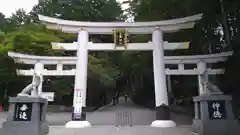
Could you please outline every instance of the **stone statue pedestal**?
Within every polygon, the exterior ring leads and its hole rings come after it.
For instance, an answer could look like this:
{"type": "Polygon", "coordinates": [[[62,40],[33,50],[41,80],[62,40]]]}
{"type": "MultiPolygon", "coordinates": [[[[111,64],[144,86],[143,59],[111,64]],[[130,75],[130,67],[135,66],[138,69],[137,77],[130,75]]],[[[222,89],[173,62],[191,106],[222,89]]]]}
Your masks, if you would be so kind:
{"type": "Polygon", "coordinates": [[[48,134],[49,130],[49,126],[46,120],[46,118],[47,100],[39,97],[17,96],[19,97],[10,97],[9,102],[9,107],[8,116],[6,122],[3,123],[3,135],[44,135],[48,134]]]}
{"type": "Polygon", "coordinates": [[[200,96],[194,97],[193,100],[195,104],[195,117],[193,120],[193,132],[197,132],[200,135],[236,135],[238,132],[238,121],[236,120],[232,111],[232,107],[231,102],[232,98],[231,96],[223,95],[202,95],[200,96]]]}

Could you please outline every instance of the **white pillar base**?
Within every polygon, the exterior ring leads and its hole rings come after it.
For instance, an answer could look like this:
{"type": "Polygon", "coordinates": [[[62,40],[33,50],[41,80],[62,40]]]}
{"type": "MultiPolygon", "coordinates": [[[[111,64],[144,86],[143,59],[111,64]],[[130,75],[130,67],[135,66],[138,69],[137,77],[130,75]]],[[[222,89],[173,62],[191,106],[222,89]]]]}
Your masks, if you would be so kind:
{"type": "Polygon", "coordinates": [[[69,121],[65,126],[65,128],[84,128],[89,127],[92,125],[87,121],[69,121]]]}
{"type": "Polygon", "coordinates": [[[174,121],[170,120],[157,120],[153,121],[151,125],[152,127],[156,127],[167,128],[176,127],[176,123],[174,121]]]}

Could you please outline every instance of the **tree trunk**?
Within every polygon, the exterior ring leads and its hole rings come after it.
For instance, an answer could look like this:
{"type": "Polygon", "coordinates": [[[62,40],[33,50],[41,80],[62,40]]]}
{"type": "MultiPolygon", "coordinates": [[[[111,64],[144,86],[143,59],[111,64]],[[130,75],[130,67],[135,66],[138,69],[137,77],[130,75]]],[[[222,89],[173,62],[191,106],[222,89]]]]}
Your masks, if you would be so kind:
{"type": "Polygon", "coordinates": [[[142,90],[144,86],[144,81],[143,83],[144,78],[142,74],[140,74],[140,89],[142,90]]]}
{"type": "Polygon", "coordinates": [[[7,96],[8,88],[6,84],[4,91],[4,98],[3,96],[4,102],[7,98],[7,96]]]}

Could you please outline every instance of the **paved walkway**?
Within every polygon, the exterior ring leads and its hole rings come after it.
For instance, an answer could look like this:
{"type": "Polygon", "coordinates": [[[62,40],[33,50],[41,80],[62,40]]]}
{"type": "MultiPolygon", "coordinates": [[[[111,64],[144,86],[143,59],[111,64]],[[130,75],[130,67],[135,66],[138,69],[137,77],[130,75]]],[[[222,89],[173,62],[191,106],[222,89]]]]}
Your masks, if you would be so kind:
{"type": "MultiPolygon", "coordinates": [[[[140,107],[134,104],[133,102],[129,101],[125,103],[123,98],[121,98],[118,105],[116,106],[109,105],[94,112],[87,113],[87,120],[92,124],[92,128],[78,129],[65,129],[64,126],[67,122],[71,120],[71,113],[48,113],[47,119],[50,124],[50,131],[49,135],[78,135],[85,134],[92,135],[101,134],[106,135],[104,134],[117,135],[193,135],[190,130],[189,126],[185,126],[192,124],[191,118],[183,115],[179,115],[173,114],[171,115],[172,119],[177,123],[178,127],[176,128],[155,128],[148,126],[156,119],[156,115],[155,111],[140,107]],[[117,127],[114,125],[119,125],[117,127]]],[[[0,113],[0,128],[2,124],[6,119],[7,113],[0,113]]]]}
{"type": "MultiPolygon", "coordinates": [[[[126,103],[125,103],[123,98],[121,98],[119,104],[116,106],[109,105],[94,112],[91,112],[87,113],[87,120],[93,125],[116,125],[117,121],[117,118],[119,114],[124,113],[131,114],[131,124],[134,125],[150,125],[152,121],[156,120],[156,115],[155,111],[140,107],[136,105],[132,102],[130,101],[126,103]]],[[[57,126],[62,126],[66,124],[67,122],[71,120],[71,113],[48,113],[47,115],[47,119],[50,124],[50,125],[57,126]]],[[[171,119],[175,121],[178,125],[191,125],[192,123],[192,118],[184,115],[175,114],[171,114],[171,119]]],[[[0,112],[0,127],[7,117],[7,113],[6,112],[2,112],[1,114],[0,112]]]]}
{"type": "Polygon", "coordinates": [[[77,129],[67,129],[63,127],[51,127],[50,130],[50,134],[48,135],[86,135],[84,134],[91,135],[197,135],[193,133],[192,133],[189,128],[185,127],[169,128],[155,128],[148,126],[136,126],[130,127],[128,126],[124,127],[106,126],[92,126],[91,128],[77,129]]]}

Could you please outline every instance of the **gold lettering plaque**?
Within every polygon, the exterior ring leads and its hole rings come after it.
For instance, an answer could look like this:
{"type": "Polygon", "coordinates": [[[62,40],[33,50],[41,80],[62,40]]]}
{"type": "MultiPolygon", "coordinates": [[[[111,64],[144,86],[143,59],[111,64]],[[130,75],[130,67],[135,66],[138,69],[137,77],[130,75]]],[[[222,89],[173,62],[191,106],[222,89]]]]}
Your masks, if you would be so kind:
{"type": "Polygon", "coordinates": [[[124,29],[115,29],[114,32],[114,40],[115,48],[119,46],[120,48],[120,46],[124,46],[125,49],[127,49],[128,34],[126,29],[122,28],[124,29]]]}

